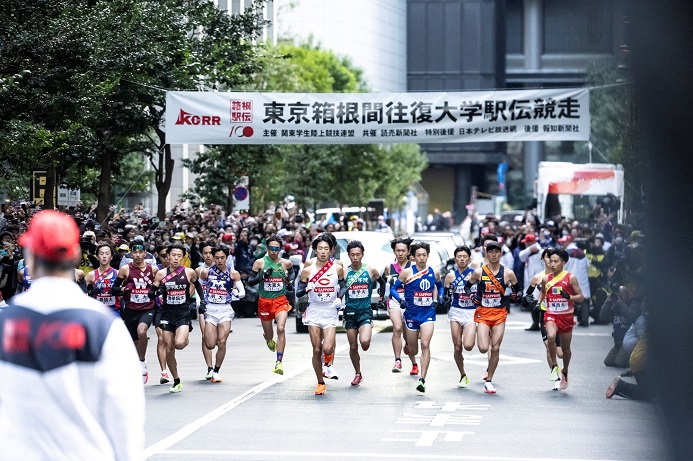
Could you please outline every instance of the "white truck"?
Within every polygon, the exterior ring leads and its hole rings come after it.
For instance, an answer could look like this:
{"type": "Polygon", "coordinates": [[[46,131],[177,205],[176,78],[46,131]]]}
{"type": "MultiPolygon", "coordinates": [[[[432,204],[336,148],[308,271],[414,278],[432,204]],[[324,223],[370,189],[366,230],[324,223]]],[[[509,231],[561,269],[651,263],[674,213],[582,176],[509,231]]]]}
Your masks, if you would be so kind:
{"type": "Polygon", "coordinates": [[[607,197],[615,197],[620,203],[618,210],[618,222],[622,224],[623,216],[624,186],[624,171],[621,164],[575,164],[568,162],[539,162],[537,181],[535,185],[535,197],[537,201],[537,211],[539,218],[543,221],[548,217],[560,214],[571,219],[587,220],[590,212],[599,198],[603,200],[607,197]]]}

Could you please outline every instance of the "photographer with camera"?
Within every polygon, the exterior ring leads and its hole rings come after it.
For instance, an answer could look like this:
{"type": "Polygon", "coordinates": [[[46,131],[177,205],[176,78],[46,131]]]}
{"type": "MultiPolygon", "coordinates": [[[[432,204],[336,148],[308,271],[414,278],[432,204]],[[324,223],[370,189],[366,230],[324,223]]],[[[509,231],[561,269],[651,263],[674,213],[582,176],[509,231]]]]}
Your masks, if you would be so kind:
{"type": "Polygon", "coordinates": [[[84,272],[85,276],[99,266],[99,261],[96,255],[96,236],[93,230],[86,230],[83,234],[80,240],[81,256],[80,262],[78,268],[84,272]]]}

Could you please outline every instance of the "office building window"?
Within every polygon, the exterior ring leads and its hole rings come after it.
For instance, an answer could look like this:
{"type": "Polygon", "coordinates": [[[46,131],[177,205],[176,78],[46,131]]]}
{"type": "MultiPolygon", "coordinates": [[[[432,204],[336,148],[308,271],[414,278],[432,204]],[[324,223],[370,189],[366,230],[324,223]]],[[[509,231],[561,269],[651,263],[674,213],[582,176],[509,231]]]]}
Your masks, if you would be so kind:
{"type": "Polygon", "coordinates": [[[505,13],[506,17],[505,26],[506,24],[506,53],[523,53],[523,0],[507,0],[505,13]]]}
{"type": "Polygon", "coordinates": [[[600,0],[545,0],[544,5],[544,53],[551,54],[580,53],[613,53],[613,3],[600,0]]]}

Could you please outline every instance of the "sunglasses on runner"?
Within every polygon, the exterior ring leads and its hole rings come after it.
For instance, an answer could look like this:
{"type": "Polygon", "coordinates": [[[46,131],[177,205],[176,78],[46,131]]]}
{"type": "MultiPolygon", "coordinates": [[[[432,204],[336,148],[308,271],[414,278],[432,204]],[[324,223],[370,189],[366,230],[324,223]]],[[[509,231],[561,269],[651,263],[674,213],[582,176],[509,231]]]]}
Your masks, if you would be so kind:
{"type": "Polygon", "coordinates": [[[281,250],[281,247],[279,246],[268,246],[268,250],[271,251],[277,252],[281,250]]]}

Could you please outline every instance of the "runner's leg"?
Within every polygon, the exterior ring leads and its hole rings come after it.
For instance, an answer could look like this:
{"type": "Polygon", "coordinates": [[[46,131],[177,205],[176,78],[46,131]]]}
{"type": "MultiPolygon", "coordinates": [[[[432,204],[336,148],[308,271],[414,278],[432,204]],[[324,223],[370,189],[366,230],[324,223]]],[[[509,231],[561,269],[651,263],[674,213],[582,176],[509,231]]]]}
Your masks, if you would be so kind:
{"type": "Polygon", "coordinates": [[[505,326],[504,322],[493,326],[491,329],[490,346],[490,352],[488,372],[488,381],[492,381],[493,376],[497,367],[499,360],[499,355],[500,347],[504,334],[505,326]]]}

